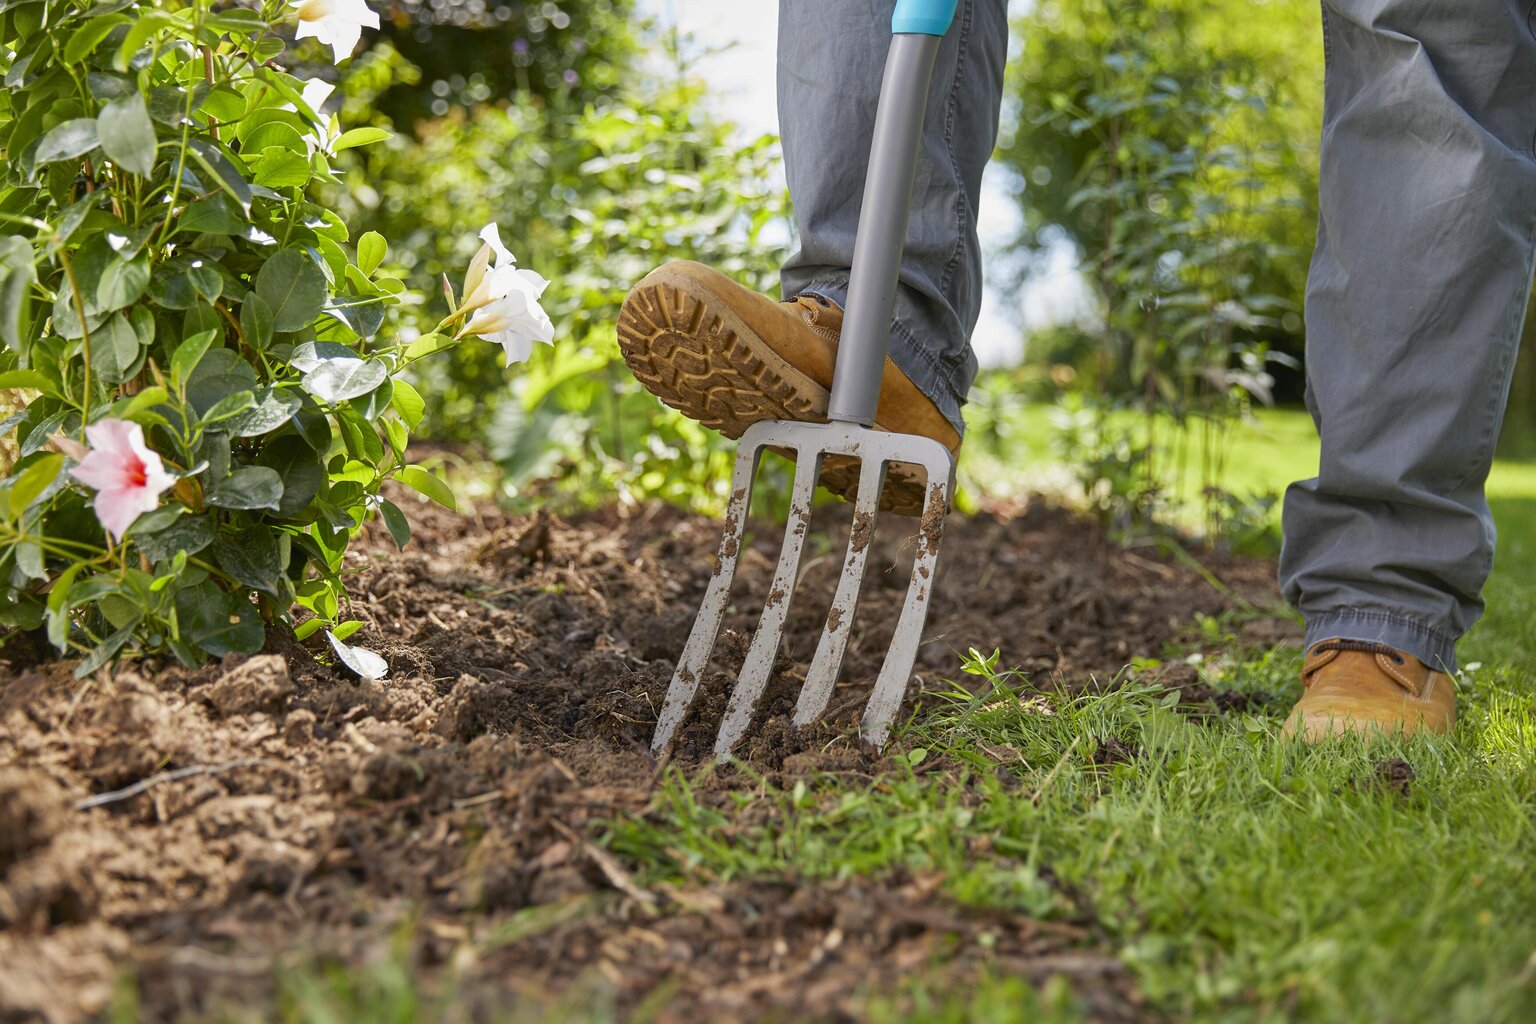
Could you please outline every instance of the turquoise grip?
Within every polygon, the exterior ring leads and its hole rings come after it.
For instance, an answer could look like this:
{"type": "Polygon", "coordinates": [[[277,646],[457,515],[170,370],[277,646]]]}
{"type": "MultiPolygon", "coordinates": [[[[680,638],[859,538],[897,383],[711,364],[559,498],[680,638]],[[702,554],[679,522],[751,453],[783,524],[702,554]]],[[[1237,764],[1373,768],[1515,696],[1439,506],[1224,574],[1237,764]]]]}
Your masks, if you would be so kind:
{"type": "Polygon", "coordinates": [[[919,34],[942,37],[948,30],[955,14],[958,0],[898,0],[892,20],[892,31],[896,34],[919,34]]]}

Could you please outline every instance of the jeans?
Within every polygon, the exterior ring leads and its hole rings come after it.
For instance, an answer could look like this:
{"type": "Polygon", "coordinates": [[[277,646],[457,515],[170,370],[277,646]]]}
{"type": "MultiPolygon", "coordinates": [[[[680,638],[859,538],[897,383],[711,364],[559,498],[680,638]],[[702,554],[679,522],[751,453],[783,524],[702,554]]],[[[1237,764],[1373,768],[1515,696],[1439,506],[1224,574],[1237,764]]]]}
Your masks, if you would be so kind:
{"type": "MultiPolygon", "coordinates": [[[[976,222],[982,172],[996,142],[1007,44],[1006,0],[960,0],[953,24],[942,41],[933,76],[892,329],[890,357],[961,433],[964,428],[960,410],[978,368],[969,341],[981,308],[982,270],[976,222]]],[[[811,292],[844,306],[881,77],[896,0],[782,0],[780,7],[777,88],[786,173],[799,230],[800,247],[782,267],[782,291],[786,299],[811,292]]]]}
{"type": "Polygon", "coordinates": [[[1503,416],[1536,257],[1536,12],[1531,0],[1324,0],[1323,20],[1327,68],[1321,159],[1319,232],[1306,297],[1307,400],[1322,441],[1319,475],[1288,488],[1283,515],[1282,590],[1306,617],[1308,645],[1335,637],[1380,641],[1447,671],[1455,669],[1455,643],[1482,613],[1481,590],[1491,568],[1496,532],[1483,490],[1503,416]]]}
{"type": "MultiPolygon", "coordinates": [[[[1495,531],[1483,491],[1504,409],[1536,257],[1536,0],[1324,0],[1326,76],[1318,240],[1307,291],[1307,401],[1323,441],[1319,473],[1287,490],[1281,588],[1307,619],[1307,646],[1331,637],[1384,642],[1440,669],[1455,669],[1455,644],[1482,612],[1480,592],[1491,567],[1495,531]]],[[[938,57],[892,335],[891,358],[960,430],[960,409],[977,367],[967,341],[980,309],[981,269],[975,226],[981,172],[995,141],[1006,46],[1005,0],[963,0],[938,57]]],[[[893,0],[781,0],[778,80],[779,106],[788,178],[802,245],[782,269],[785,298],[809,291],[843,303],[893,0]]]]}

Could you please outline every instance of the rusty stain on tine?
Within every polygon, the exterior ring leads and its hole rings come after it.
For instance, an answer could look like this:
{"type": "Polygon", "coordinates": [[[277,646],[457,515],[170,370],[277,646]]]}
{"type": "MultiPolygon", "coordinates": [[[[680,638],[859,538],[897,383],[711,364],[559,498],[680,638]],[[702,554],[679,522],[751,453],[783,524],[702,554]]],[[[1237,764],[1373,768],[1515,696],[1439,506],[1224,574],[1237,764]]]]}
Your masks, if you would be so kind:
{"type": "Polygon", "coordinates": [[[905,601],[883,664],[867,705],[861,726],[866,741],[877,747],[883,747],[896,713],[901,705],[916,657],[931,591],[952,477],[938,466],[927,465],[929,491],[919,529],[917,550],[905,601]]]}
{"type": "Polygon", "coordinates": [[[814,490],[821,463],[821,454],[814,450],[797,449],[795,477],[780,557],[758,625],[730,698],[714,749],[716,758],[728,755],[749,726],[752,715],[770,677],[793,592],[810,515],[814,490]]]}
{"type": "Polygon", "coordinates": [[[853,513],[850,541],[838,586],[829,610],[828,617],[806,676],[792,723],[798,728],[814,721],[825,710],[839,676],[859,598],[869,546],[871,542],[887,468],[882,458],[867,456],[861,463],[859,488],[853,513]]]}
{"type": "Polygon", "coordinates": [[[734,466],[731,495],[726,512],[726,526],[719,550],[718,561],[668,689],[651,747],[653,755],[660,756],[686,714],[705,670],[725,612],[744,533],[752,485],[762,446],[749,444],[750,432],[745,435],[734,466]]]}

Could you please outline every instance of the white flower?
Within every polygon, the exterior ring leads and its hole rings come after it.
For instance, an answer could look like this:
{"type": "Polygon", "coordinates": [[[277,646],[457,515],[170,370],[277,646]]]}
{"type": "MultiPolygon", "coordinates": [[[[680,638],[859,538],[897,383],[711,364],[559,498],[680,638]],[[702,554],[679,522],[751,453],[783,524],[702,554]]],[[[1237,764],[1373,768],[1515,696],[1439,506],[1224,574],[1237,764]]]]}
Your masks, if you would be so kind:
{"type": "Polygon", "coordinates": [[[301,92],[301,97],[303,101],[318,117],[322,117],[321,108],[334,91],[335,85],[322,79],[316,78],[306,79],[301,92]]]}
{"type": "Polygon", "coordinates": [[[299,23],[295,39],[312,37],[331,47],[337,64],[349,57],[359,41],[362,27],[379,29],[379,16],[367,6],[365,0],[294,0],[289,6],[298,10],[299,23]]]}
{"type": "Polygon", "coordinates": [[[497,226],[493,221],[479,233],[483,243],[466,272],[461,310],[472,313],[458,332],[458,337],[473,335],[502,345],[509,365],[526,361],[531,354],[534,340],[552,345],[553,324],[538,302],[548,283],[540,274],[515,267],[515,258],[500,240],[497,226]]]}
{"type": "MultiPolygon", "coordinates": [[[[322,107],[334,91],[335,85],[322,79],[313,78],[305,81],[301,94],[304,104],[315,114],[314,131],[303,139],[309,154],[313,154],[317,148],[329,155],[334,155],[332,147],[339,134],[338,130],[332,126],[330,119],[322,112],[322,107]]],[[[287,108],[293,109],[293,105],[288,103],[287,108]]]]}

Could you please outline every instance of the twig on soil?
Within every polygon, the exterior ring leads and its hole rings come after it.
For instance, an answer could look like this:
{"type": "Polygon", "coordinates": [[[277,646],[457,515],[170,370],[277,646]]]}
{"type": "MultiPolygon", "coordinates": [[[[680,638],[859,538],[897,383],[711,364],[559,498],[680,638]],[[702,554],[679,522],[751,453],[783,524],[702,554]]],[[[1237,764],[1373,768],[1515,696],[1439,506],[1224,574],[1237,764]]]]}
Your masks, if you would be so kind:
{"type": "Polygon", "coordinates": [[[86,810],[133,798],[160,784],[196,776],[217,774],[238,768],[269,765],[274,763],[265,758],[243,758],[222,763],[194,765],[156,774],[125,788],[96,795],[75,802],[73,806],[75,810],[86,810]]]}
{"type": "Polygon", "coordinates": [[[589,842],[573,829],[558,819],[552,819],[552,824],[593,861],[614,888],[642,905],[653,906],[658,900],[657,895],[640,887],[611,853],[589,842]]]}

